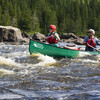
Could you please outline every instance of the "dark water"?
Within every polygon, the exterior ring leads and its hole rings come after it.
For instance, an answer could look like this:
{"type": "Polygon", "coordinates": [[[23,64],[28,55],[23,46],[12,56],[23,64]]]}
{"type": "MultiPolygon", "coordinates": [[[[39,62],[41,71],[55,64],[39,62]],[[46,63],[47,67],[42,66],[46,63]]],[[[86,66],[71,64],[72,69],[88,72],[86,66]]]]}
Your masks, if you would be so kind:
{"type": "Polygon", "coordinates": [[[17,46],[13,45],[0,45],[0,100],[49,100],[100,100],[100,55],[90,55],[86,53],[81,53],[79,57],[71,59],[67,58],[54,58],[40,54],[35,54],[31,56],[30,55],[28,49],[28,45],[21,45],[17,46]]]}

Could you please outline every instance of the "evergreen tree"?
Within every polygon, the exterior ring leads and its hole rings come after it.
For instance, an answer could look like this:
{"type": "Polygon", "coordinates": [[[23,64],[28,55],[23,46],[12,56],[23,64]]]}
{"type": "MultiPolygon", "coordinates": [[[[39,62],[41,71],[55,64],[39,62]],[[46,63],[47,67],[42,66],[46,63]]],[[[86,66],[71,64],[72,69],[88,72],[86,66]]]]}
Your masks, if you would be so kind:
{"type": "Polygon", "coordinates": [[[1,16],[2,12],[2,8],[0,4],[0,26],[2,24],[1,21],[1,20],[2,14],[1,16]]]}
{"type": "Polygon", "coordinates": [[[73,32],[76,34],[84,33],[84,35],[89,28],[94,28],[92,29],[96,30],[97,35],[100,36],[99,34],[100,30],[100,0],[0,0],[0,25],[9,25],[19,27],[21,30],[26,31],[38,31],[44,33],[42,34],[47,34],[48,30],[48,26],[51,24],[55,24],[57,26],[57,30],[60,34],[64,32],[73,32]]]}
{"type": "Polygon", "coordinates": [[[6,26],[10,26],[11,24],[11,18],[8,11],[6,9],[2,15],[1,20],[2,25],[6,26]]]}
{"type": "Polygon", "coordinates": [[[17,21],[19,21],[18,24],[19,28],[20,28],[24,31],[31,31],[32,27],[32,18],[30,9],[25,9],[21,12],[21,16],[19,20],[17,21]]]}
{"type": "Polygon", "coordinates": [[[32,28],[33,26],[32,30],[34,30],[36,32],[40,32],[40,26],[39,19],[36,12],[35,11],[32,17],[32,28]]]}

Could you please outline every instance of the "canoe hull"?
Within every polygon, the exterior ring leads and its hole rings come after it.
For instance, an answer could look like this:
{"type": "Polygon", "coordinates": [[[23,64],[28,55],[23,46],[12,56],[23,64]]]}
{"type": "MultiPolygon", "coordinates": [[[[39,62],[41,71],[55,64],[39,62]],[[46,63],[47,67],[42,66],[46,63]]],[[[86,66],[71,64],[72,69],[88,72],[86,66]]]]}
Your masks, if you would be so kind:
{"type": "Polygon", "coordinates": [[[34,41],[35,40],[30,40],[29,48],[30,54],[35,53],[39,53],[50,56],[57,57],[67,57],[71,58],[75,57],[79,55],[79,51],[75,50],[71,50],[57,47],[42,43],[34,41]]]}
{"type": "MultiPolygon", "coordinates": [[[[78,56],[80,52],[84,52],[85,54],[86,51],[73,50],[62,48],[57,47],[49,45],[50,44],[46,44],[32,40],[30,40],[29,49],[30,54],[36,53],[40,53],[46,55],[56,57],[64,57],[73,58],[78,56]]],[[[95,54],[100,54],[100,52],[88,52],[86,53],[95,54]]]]}

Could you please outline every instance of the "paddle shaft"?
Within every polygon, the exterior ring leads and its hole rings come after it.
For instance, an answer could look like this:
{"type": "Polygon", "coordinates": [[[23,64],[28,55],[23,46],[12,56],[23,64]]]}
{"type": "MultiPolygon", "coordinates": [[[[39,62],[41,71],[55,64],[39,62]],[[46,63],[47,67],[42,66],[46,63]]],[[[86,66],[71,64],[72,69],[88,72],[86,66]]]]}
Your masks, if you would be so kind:
{"type": "Polygon", "coordinates": [[[92,46],[87,43],[88,46],[94,49],[95,49],[95,50],[100,52],[100,50],[99,50],[92,46]]]}

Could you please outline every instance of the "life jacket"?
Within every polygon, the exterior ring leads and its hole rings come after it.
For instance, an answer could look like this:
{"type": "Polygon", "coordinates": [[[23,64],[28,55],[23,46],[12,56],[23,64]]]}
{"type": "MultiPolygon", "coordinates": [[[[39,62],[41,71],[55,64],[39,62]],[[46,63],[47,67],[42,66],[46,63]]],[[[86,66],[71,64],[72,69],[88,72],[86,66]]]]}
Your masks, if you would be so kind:
{"type": "Polygon", "coordinates": [[[52,33],[48,36],[47,41],[47,42],[51,44],[56,43],[58,42],[54,36],[55,33],[52,33]]]}
{"type": "Polygon", "coordinates": [[[91,39],[89,38],[90,39],[86,42],[89,43],[85,46],[89,47],[91,46],[88,46],[88,44],[92,46],[92,47],[96,47],[96,45],[95,40],[94,42],[95,37],[91,39]]]}

